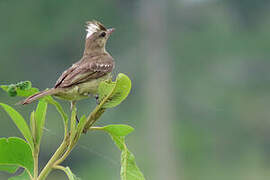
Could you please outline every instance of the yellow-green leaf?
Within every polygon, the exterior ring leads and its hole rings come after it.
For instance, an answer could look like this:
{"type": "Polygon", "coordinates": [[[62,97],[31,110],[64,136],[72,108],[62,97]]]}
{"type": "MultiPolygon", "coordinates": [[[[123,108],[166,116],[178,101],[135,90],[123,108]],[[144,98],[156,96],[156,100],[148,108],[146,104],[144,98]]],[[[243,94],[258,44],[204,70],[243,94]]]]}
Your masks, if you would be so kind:
{"type": "Polygon", "coordinates": [[[109,125],[102,127],[103,129],[111,134],[115,135],[116,136],[125,136],[132,132],[133,130],[134,132],[134,128],[130,126],[122,124],[112,124],[114,125],[109,125]]]}
{"type": "Polygon", "coordinates": [[[9,115],[13,121],[16,125],[17,127],[21,132],[30,145],[31,149],[35,148],[34,147],[34,145],[32,135],[28,126],[26,122],[23,117],[22,117],[20,113],[19,113],[11,107],[5,104],[1,103],[0,104],[9,115]]]}
{"type": "Polygon", "coordinates": [[[26,143],[23,139],[15,137],[11,137],[9,138],[0,138],[0,165],[13,165],[22,167],[29,171],[33,176],[33,161],[32,152],[30,147],[28,143],[26,143]]]}
{"type": "Polygon", "coordinates": [[[9,173],[13,173],[12,174],[16,172],[18,168],[18,166],[16,165],[0,165],[0,171],[4,171],[9,173]]]}
{"type": "Polygon", "coordinates": [[[37,135],[36,140],[37,144],[39,144],[40,143],[43,131],[44,124],[45,122],[47,107],[47,101],[46,101],[42,99],[41,99],[38,104],[35,114],[36,128],[37,132],[36,137],[37,135]]]}
{"type": "Polygon", "coordinates": [[[100,83],[98,90],[99,97],[102,104],[102,108],[112,108],[120,104],[128,95],[131,89],[131,80],[125,74],[121,73],[119,73],[117,77],[115,82],[103,81],[105,82],[100,83]]]}
{"type": "Polygon", "coordinates": [[[134,155],[130,152],[125,143],[125,135],[126,135],[133,131],[133,128],[129,126],[125,125],[107,125],[109,126],[101,127],[95,127],[92,129],[103,130],[110,134],[111,137],[115,143],[118,148],[120,149],[121,153],[121,180],[145,180],[145,179],[142,173],[136,164],[134,155]]]}

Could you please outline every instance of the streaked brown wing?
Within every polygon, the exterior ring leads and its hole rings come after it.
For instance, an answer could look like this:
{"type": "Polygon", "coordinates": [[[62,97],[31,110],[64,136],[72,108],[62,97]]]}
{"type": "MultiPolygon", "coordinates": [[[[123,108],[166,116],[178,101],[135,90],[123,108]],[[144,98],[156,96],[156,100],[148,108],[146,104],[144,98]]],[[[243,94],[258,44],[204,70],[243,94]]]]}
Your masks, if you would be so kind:
{"type": "Polygon", "coordinates": [[[62,73],[60,77],[58,78],[57,82],[56,82],[54,87],[57,88],[62,82],[71,72],[75,70],[77,65],[75,64],[72,65],[72,66],[62,73]]]}
{"type": "Polygon", "coordinates": [[[114,67],[114,63],[113,59],[109,56],[105,55],[107,56],[101,56],[96,58],[86,59],[76,66],[75,67],[75,68],[65,75],[61,75],[65,77],[63,78],[62,78],[56,87],[69,87],[76,84],[83,82],[88,81],[92,79],[96,79],[103,76],[112,71],[114,67]]]}

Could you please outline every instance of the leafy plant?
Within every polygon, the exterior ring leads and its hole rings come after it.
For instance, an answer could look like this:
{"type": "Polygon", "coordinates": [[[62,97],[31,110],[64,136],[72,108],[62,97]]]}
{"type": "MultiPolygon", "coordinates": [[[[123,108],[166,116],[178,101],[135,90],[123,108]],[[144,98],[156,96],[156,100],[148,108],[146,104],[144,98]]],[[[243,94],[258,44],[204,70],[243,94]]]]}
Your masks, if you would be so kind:
{"type": "MultiPolygon", "coordinates": [[[[52,170],[57,169],[61,170],[65,172],[69,180],[76,180],[80,179],[72,173],[69,167],[62,166],[61,163],[65,160],[77,143],[82,134],[91,131],[100,130],[109,134],[116,145],[121,151],[121,180],[145,180],[144,176],[136,165],[134,155],[129,151],[125,142],[125,137],[135,129],[127,125],[109,125],[102,127],[93,127],[94,124],[106,110],[106,109],[115,107],[121,103],[129,94],[131,87],[131,81],[125,74],[119,73],[115,81],[107,81],[101,82],[98,89],[99,99],[99,103],[91,113],[87,116],[83,115],[80,119],[79,123],[76,123],[77,110],[75,106],[73,107],[70,119],[67,115],[60,104],[50,96],[47,96],[40,99],[36,108],[30,115],[30,125],[28,125],[22,115],[10,106],[1,102],[0,105],[8,114],[22,134],[25,139],[16,137],[4,138],[0,138],[0,171],[5,171],[11,173],[15,173],[19,167],[25,168],[24,169],[23,173],[18,176],[11,177],[9,180],[45,180],[48,175],[52,170]],[[40,145],[42,138],[44,125],[46,117],[48,103],[54,106],[62,117],[64,126],[64,139],[40,173],[38,173],[38,160],[40,145]]],[[[39,91],[37,88],[33,88],[30,81],[25,81],[16,84],[6,85],[1,85],[0,87],[11,96],[18,96],[27,97],[39,91]]]]}

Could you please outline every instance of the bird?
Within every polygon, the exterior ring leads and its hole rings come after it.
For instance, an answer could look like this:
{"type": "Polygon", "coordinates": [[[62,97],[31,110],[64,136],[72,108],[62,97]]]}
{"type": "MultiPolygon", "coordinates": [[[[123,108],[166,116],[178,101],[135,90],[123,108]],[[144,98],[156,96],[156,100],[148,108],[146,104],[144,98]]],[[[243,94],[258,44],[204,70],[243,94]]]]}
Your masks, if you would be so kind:
{"type": "Polygon", "coordinates": [[[50,95],[61,99],[71,101],[71,109],[78,100],[84,99],[93,96],[98,97],[97,93],[100,82],[111,79],[111,74],[115,66],[114,58],[106,51],[106,43],[110,36],[115,30],[114,28],[107,29],[103,24],[95,20],[86,22],[86,29],[85,46],[83,54],[80,60],[73,64],[66,70],[63,72],[56,82],[53,88],[47,89],[30,96],[20,103],[24,105],[29,104],[45,96],[50,95]]]}

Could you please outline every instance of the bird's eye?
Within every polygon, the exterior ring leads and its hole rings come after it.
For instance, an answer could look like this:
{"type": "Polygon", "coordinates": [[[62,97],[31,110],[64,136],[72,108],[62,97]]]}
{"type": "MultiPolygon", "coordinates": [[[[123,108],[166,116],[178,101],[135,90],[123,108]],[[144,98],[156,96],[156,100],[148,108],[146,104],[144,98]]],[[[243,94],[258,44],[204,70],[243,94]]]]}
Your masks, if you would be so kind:
{"type": "Polygon", "coordinates": [[[98,36],[101,37],[105,37],[107,35],[105,34],[107,33],[103,32],[98,36]]]}

